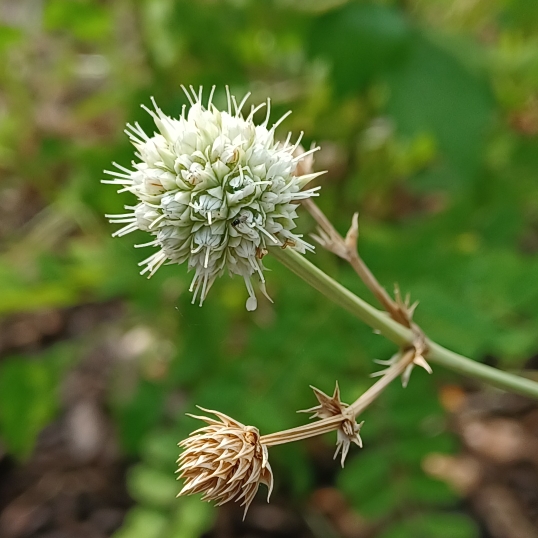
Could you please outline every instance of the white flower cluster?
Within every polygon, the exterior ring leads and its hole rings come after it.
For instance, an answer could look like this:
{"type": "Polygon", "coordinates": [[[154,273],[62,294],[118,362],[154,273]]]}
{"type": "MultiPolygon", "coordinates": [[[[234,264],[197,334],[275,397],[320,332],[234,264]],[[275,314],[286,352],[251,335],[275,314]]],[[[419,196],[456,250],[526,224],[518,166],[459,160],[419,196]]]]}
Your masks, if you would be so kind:
{"type": "Polygon", "coordinates": [[[122,236],[139,229],[154,235],[153,241],[135,247],[153,246],[160,249],[140,264],[145,266],[141,273],[150,276],[164,263],[186,263],[195,274],[190,287],[195,302],[198,296],[201,305],[215,279],[227,270],[244,278],[248,292],[247,309],[254,310],[258,304],[250,278],[257,273],[261,291],[266,295],[262,259],[270,245],[290,246],[301,252],[314,248],[293,232],[298,201],[317,194],[318,187],[307,190],[301,189],[321,173],[297,175],[299,162],[319,148],[314,148],[298,155],[300,140],[291,145],[291,132],[283,144],[274,140],[275,128],[288,116],[289,112],[268,129],[270,101],[251,108],[247,118],[243,116],[242,109],[250,93],[239,104],[227,89],[227,111],[218,111],[212,103],[213,88],[206,108],[202,103],[202,87],[197,94],[191,86],[191,93],[184,89],[190,103],[188,113],[185,105],[178,119],[165,115],[153,100],[154,112],[144,107],[153,118],[158,131],[149,137],[137,123],[128,126],[127,133],[136,149],[137,162],[133,161],[131,170],[114,163],[118,171],[104,171],[114,179],[102,181],[122,186],[118,192],[129,191],[138,198],[139,204],[125,207],[130,213],[107,216],[111,223],[126,224],[113,236],[122,236]],[[265,106],[267,110],[265,121],[257,126],[253,120],[255,113],[265,106]]]}

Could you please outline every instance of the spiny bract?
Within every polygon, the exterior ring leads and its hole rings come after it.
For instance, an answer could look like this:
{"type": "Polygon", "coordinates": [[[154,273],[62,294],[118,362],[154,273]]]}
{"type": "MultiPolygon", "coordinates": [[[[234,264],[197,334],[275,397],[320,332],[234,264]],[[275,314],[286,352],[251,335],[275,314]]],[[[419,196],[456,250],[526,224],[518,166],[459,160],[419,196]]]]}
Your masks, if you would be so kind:
{"type": "Polygon", "coordinates": [[[184,486],[178,496],[204,493],[203,500],[216,501],[218,506],[230,501],[238,501],[245,507],[244,517],[261,483],[268,487],[268,502],[273,486],[273,475],[268,459],[268,448],[261,442],[258,428],[246,426],[226,415],[215,411],[199,408],[204,411],[215,415],[217,419],[204,416],[188,415],[209,424],[191,433],[189,437],[178,444],[184,449],[178,460],[179,468],[179,478],[184,480],[184,486]]]}
{"type": "Polygon", "coordinates": [[[239,104],[227,89],[227,111],[219,111],[212,103],[214,86],[205,107],[202,103],[202,87],[197,94],[191,86],[191,93],[184,89],[190,103],[188,113],[185,105],[178,119],[164,115],[153,99],[154,111],[143,107],[153,118],[158,131],[149,137],[138,124],[128,125],[126,131],[137,151],[131,170],[114,163],[118,171],[104,171],[114,179],[102,181],[123,186],[118,192],[129,191],[139,199],[138,205],[124,207],[130,212],[118,215],[107,215],[111,223],[126,224],[113,236],[122,236],[139,229],[150,233],[155,239],[138,247],[152,246],[160,249],[139,264],[144,266],[142,273],[151,277],[164,262],[181,264],[185,261],[194,274],[190,290],[193,294],[193,303],[198,296],[201,306],[215,279],[227,270],[244,278],[248,292],[247,309],[252,310],[258,305],[250,277],[258,275],[260,288],[266,296],[262,259],[270,245],[291,247],[303,253],[314,248],[293,232],[298,201],[315,195],[318,187],[307,190],[301,189],[321,173],[297,174],[300,161],[318,149],[300,153],[300,139],[291,145],[291,132],[283,144],[274,139],[275,128],[288,116],[289,111],[269,129],[270,101],[252,108],[245,118],[241,111],[250,93],[239,104]],[[264,106],[268,108],[265,120],[259,125],[254,124],[254,114],[264,106]]]}

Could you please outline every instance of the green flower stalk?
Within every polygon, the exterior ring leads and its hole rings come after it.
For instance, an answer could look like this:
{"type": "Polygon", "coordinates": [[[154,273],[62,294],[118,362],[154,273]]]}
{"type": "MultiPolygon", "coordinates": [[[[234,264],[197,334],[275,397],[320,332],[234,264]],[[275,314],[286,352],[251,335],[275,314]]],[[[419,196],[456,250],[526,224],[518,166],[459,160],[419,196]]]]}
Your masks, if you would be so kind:
{"type": "Polygon", "coordinates": [[[380,361],[388,367],[377,374],[381,378],[349,406],[341,401],[338,384],[332,397],[313,387],[318,404],[310,409],[314,423],[262,436],[254,426],[247,426],[217,411],[208,411],[218,418],[195,417],[207,423],[180,443],[179,473],[185,484],[179,495],[203,493],[204,499],[218,502],[239,501],[247,510],[262,482],[272,491],[273,478],[267,448],[337,430],[337,449],[342,467],[352,443],[362,447],[361,430],[363,422],[357,423],[356,417],[373,402],[392,381],[401,376],[405,387],[413,368],[418,365],[431,373],[430,362],[501,388],[538,399],[538,383],[479,363],[451,351],[428,339],[412,318],[415,306],[402,300],[398,290],[394,300],[381,286],[357,253],[358,215],[354,216],[347,236],[343,238],[311,200],[320,187],[304,188],[321,173],[312,172],[312,154],[320,148],[315,147],[305,152],[300,146],[300,138],[291,144],[291,133],[283,144],[275,139],[275,129],[287,115],[269,127],[270,102],[252,108],[246,118],[242,113],[248,94],[239,104],[227,89],[228,109],[220,112],[212,103],[213,89],[205,106],[202,101],[202,89],[197,92],[184,89],[191,106],[177,118],[168,117],[154,104],[154,110],[147,110],[154,120],[158,132],[148,136],[137,123],[126,131],[137,151],[131,170],[117,165],[118,171],[106,171],[113,179],[106,181],[134,194],[138,201],[126,214],[108,216],[112,222],[125,225],[113,235],[120,236],[139,229],[148,232],[154,239],[137,247],[154,247],[159,249],[143,262],[142,274],[152,275],[164,263],[184,263],[195,273],[190,290],[201,307],[214,280],[225,272],[242,276],[248,291],[247,310],[254,310],[258,304],[251,279],[256,279],[262,292],[266,296],[263,257],[268,253],[318,291],[397,345],[398,351],[389,361],[380,361]],[[298,207],[302,202],[320,226],[314,237],[321,245],[348,262],[377,298],[385,312],[376,309],[330,277],[303,256],[312,246],[294,231],[298,207]],[[262,124],[254,123],[254,114],[265,105],[268,110],[262,124]]]}

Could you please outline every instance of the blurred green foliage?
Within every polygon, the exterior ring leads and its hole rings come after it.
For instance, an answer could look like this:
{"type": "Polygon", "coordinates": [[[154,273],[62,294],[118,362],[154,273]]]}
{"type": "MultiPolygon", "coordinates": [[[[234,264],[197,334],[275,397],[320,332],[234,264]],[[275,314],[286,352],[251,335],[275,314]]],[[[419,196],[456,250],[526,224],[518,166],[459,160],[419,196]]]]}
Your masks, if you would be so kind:
{"type": "Polygon", "coordinates": [[[3,440],[12,452],[21,456],[28,456],[31,451],[36,436],[54,417],[58,410],[58,400],[56,392],[62,377],[70,363],[71,351],[62,346],[58,346],[54,350],[43,353],[38,360],[13,357],[5,358],[0,364],[0,426],[3,440]]]}
{"type": "MultiPolygon", "coordinates": [[[[178,487],[173,478],[176,443],[198,425],[183,413],[197,404],[222,411],[267,433],[303,423],[296,410],[314,405],[309,383],[329,392],[338,378],[344,399],[351,401],[369,385],[373,358],[388,358],[393,347],[326,301],[271,259],[268,288],[276,304],[261,303],[255,314],[244,311],[245,292],[238,280],[220,279],[202,309],[190,304],[185,267],[164,267],[149,281],[139,276],[137,264],[145,255],[131,247],[144,236],[112,240],[103,214],[119,211],[131,199],[98,182],[113,160],[128,166],[133,152],[121,130],[126,121],[152,124],[139,105],[154,95],[165,113],[178,114],[185,99],[178,85],[217,85],[216,100],[222,102],[224,83],[240,94],[251,89],[253,102],[272,97],[275,117],[289,109],[295,111],[284,127],[322,144],[317,167],[328,168],[319,203],[343,233],[354,211],[361,211],[360,253],[389,290],[395,280],[420,303],[416,319],[435,341],[480,360],[493,355],[503,368],[518,369],[538,348],[538,14],[534,0],[420,1],[178,0],[49,0],[39,9],[7,1],[0,30],[0,142],[1,198],[0,311],[3,316],[120,297],[126,304],[126,316],[109,330],[122,342],[148,340],[130,361],[119,363],[110,390],[110,405],[125,453],[140,458],[127,483],[137,504],[117,538],[199,536],[211,523],[213,509],[195,499],[173,499],[178,487]]],[[[433,377],[417,371],[406,391],[395,385],[364,415],[364,451],[355,450],[336,482],[357,511],[374,521],[391,520],[382,538],[429,536],[475,537],[474,525],[453,509],[457,496],[424,474],[419,465],[425,454],[455,450],[438,401],[437,388],[455,379],[437,368],[433,377]]],[[[34,357],[9,357],[0,364],[0,435],[14,455],[28,457],[38,432],[59,410],[57,387],[67,367],[90,341],[54,345],[34,357]]],[[[301,507],[315,483],[315,463],[307,443],[271,449],[277,492],[287,490],[301,507]]],[[[358,293],[373,300],[345,265],[320,250],[314,262],[358,293]]],[[[305,214],[300,225],[306,234],[314,228],[305,214]]]]}

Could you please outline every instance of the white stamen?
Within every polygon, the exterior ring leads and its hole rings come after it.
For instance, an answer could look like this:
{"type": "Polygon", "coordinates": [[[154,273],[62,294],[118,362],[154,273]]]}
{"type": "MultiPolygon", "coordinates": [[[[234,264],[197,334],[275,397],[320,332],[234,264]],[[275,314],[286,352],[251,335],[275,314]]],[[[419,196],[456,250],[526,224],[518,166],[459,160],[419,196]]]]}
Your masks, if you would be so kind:
{"type": "Polygon", "coordinates": [[[157,218],[149,225],[149,229],[151,229],[155,227],[159,222],[165,218],[165,214],[161,215],[157,218]]]}
{"type": "Polygon", "coordinates": [[[291,115],[292,111],[291,110],[287,112],[273,125],[273,126],[270,130],[274,132],[281,123],[290,115],[291,115]]]}
{"type": "Polygon", "coordinates": [[[247,117],[246,121],[252,121],[254,114],[259,110],[268,105],[264,102],[255,107],[252,104],[251,110],[248,117],[247,117]]]}
{"type": "Polygon", "coordinates": [[[136,244],[135,243],[134,248],[142,248],[151,246],[155,246],[159,244],[159,242],[156,238],[156,240],[152,241],[142,244],[136,244]]]}
{"type": "Polygon", "coordinates": [[[299,146],[304,135],[304,131],[301,131],[296,142],[291,149],[290,152],[293,155],[299,146]]]}
{"type": "Polygon", "coordinates": [[[303,159],[307,156],[321,149],[319,146],[318,146],[308,150],[300,155],[296,156],[293,160],[293,162],[301,161],[303,159]]]}
{"type": "Polygon", "coordinates": [[[251,92],[247,92],[247,93],[244,97],[240,103],[238,107],[238,111],[236,110],[236,114],[239,115],[241,115],[241,112],[243,107],[250,96],[251,94],[251,92]],[[237,113],[238,112],[238,114],[237,113]]]}
{"type": "Polygon", "coordinates": [[[136,217],[131,217],[129,218],[109,218],[109,222],[112,224],[119,224],[136,222],[136,217]]]}
{"type": "Polygon", "coordinates": [[[204,276],[202,289],[200,297],[200,306],[202,306],[207,294],[207,286],[209,278],[209,274],[205,272],[204,276]]]}
{"type": "Polygon", "coordinates": [[[272,235],[264,229],[261,225],[258,225],[255,227],[271,239],[275,244],[279,244],[279,241],[272,235]]]}
{"type": "Polygon", "coordinates": [[[213,98],[215,90],[216,90],[216,85],[213,85],[210,92],[210,96],[209,94],[207,109],[210,110],[211,108],[213,98]]]}
{"type": "Polygon", "coordinates": [[[132,180],[120,180],[118,177],[117,179],[111,180],[102,179],[101,182],[101,183],[106,184],[125,185],[129,185],[133,183],[132,180]]]}
{"type": "Polygon", "coordinates": [[[261,124],[265,127],[267,127],[269,120],[271,108],[271,101],[269,97],[267,100],[267,108],[266,117],[263,123],[261,124]]]}
{"type": "Polygon", "coordinates": [[[230,90],[228,85],[225,86],[226,91],[227,103],[228,110],[228,114],[232,115],[231,106],[231,99],[230,90]]]}
{"type": "Polygon", "coordinates": [[[121,237],[130,233],[133,232],[138,229],[137,223],[133,222],[124,227],[119,230],[118,230],[112,234],[112,237],[121,237]]]}
{"type": "Polygon", "coordinates": [[[154,253],[150,256],[144,260],[138,263],[138,266],[149,265],[161,252],[162,251],[157,251],[159,252],[154,253]]]}
{"type": "Polygon", "coordinates": [[[192,98],[187,89],[184,85],[182,85],[180,86],[187,98],[191,106],[194,106],[195,103],[192,100],[192,98]]]}

